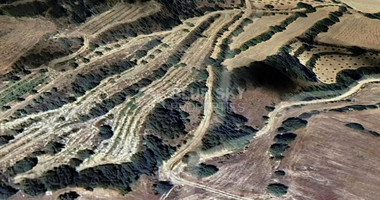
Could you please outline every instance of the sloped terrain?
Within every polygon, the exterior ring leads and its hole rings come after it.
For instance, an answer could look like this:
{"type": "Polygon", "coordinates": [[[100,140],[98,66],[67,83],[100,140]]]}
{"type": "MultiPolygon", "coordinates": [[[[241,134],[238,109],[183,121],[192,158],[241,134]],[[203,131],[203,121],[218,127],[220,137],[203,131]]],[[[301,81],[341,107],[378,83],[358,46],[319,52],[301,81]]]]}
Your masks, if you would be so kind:
{"type": "Polygon", "coordinates": [[[380,19],[375,12],[366,12],[346,2],[324,0],[320,1],[218,0],[177,1],[163,0],[139,1],[102,1],[28,0],[8,1],[0,1],[0,83],[0,199],[318,199],[377,199],[379,190],[376,149],[380,131],[377,123],[380,90],[378,38],[380,19]]]}

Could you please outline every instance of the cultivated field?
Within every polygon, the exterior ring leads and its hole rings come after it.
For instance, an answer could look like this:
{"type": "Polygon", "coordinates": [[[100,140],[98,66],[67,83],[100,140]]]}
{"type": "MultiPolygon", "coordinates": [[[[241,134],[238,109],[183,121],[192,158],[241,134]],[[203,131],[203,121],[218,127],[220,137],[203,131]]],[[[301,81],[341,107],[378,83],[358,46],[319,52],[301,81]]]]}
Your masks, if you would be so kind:
{"type": "Polygon", "coordinates": [[[351,15],[347,15],[341,18],[341,22],[336,24],[331,27],[327,33],[323,33],[318,36],[317,41],[324,43],[337,45],[338,46],[356,46],[368,49],[372,49],[379,50],[380,42],[380,25],[376,19],[371,19],[357,13],[351,15]]]}

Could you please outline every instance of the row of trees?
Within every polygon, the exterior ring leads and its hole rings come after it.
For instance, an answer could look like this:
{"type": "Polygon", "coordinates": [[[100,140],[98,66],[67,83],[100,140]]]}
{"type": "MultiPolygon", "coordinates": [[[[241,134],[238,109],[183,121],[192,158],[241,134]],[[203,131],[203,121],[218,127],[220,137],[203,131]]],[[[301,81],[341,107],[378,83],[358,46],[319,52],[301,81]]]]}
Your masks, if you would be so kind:
{"type": "Polygon", "coordinates": [[[323,19],[314,24],[313,27],[308,30],[300,39],[304,41],[307,41],[307,43],[312,44],[314,43],[314,40],[317,35],[323,32],[327,32],[329,29],[329,27],[339,22],[341,20],[338,18],[344,15],[342,14],[348,10],[344,7],[340,7],[340,10],[338,11],[333,12],[329,14],[329,17],[323,19]]]}
{"type": "MultiPolygon", "coordinates": [[[[212,17],[208,20],[204,22],[198,27],[195,29],[194,33],[189,34],[187,38],[177,46],[176,52],[170,56],[168,58],[166,63],[162,64],[160,68],[152,72],[152,74],[142,79],[138,82],[132,85],[125,88],[121,91],[113,95],[109,98],[105,99],[99,104],[92,108],[88,114],[81,116],[81,120],[88,120],[108,113],[111,109],[125,101],[128,96],[132,96],[136,94],[143,88],[147,86],[154,81],[159,79],[163,77],[171,67],[177,65],[186,51],[191,45],[193,43],[200,37],[201,37],[201,33],[205,31],[209,27],[211,23],[215,21],[216,17],[212,17]]],[[[200,75],[204,74],[204,72],[200,72],[200,75]]],[[[150,47],[154,47],[152,44],[150,47]]]]}
{"type": "Polygon", "coordinates": [[[138,179],[142,174],[153,175],[164,160],[168,160],[175,150],[174,148],[164,143],[159,137],[151,135],[146,135],[144,141],[144,149],[131,157],[131,162],[119,164],[109,164],[97,166],[78,171],[74,167],[67,165],[62,165],[46,172],[40,178],[30,179],[26,179],[21,182],[21,187],[24,192],[30,195],[35,196],[45,193],[48,190],[56,190],[70,186],[75,187],[82,187],[86,189],[91,189],[99,187],[106,188],[116,189],[123,193],[131,192],[131,187],[138,179]]]}
{"type": "Polygon", "coordinates": [[[209,130],[202,140],[202,149],[207,150],[211,149],[217,146],[224,145],[228,144],[234,140],[246,136],[254,136],[257,130],[244,124],[249,120],[243,116],[238,114],[233,111],[229,104],[226,105],[227,108],[225,114],[221,120],[223,121],[214,125],[214,127],[209,130]]]}
{"type": "MultiPolygon", "coordinates": [[[[78,74],[72,83],[70,87],[65,86],[60,89],[54,88],[50,91],[44,93],[34,100],[34,102],[26,107],[15,112],[14,116],[19,117],[23,115],[44,111],[51,110],[59,108],[68,103],[74,102],[78,96],[82,96],[87,91],[99,85],[102,80],[110,76],[121,73],[130,68],[134,67],[137,63],[130,61],[121,61],[116,63],[104,66],[99,66],[94,68],[90,71],[86,73],[82,74],[78,74]]],[[[149,42],[140,49],[147,51],[162,43],[158,38],[149,42]]]]}

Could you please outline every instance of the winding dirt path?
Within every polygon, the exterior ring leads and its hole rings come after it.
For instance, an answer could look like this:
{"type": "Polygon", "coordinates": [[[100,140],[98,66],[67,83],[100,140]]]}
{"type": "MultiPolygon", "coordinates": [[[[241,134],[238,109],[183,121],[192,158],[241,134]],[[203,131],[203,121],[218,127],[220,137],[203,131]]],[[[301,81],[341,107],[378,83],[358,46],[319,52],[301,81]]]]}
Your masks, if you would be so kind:
{"type": "MultiPolygon", "coordinates": [[[[368,84],[376,82],[380,82],[380,78],[370,78],[363,80],[359,81],[358,84],[351,88],[343,94],[336,97],[331,98],[327,99],[322,99],[310,101],[286,102],[280,103],[276,108],[276,109],[269,114],[269,119],[266,125],[259,131],[257,133],[255,137],[259,137],[264,135],[270,132],[275,128],[275,124],[277,124],[279,119],[283,119],[281,113],[287,109],[296,106],[301,106],[339,101],[342,100],[359,92],[368,84]]],[[[196,135],[192,141],[185,146],[185,148],[181,150],[163,165],[162,171],[173,183],[181,185],[186,185],[195,187],[203,189],[210,192],[230,198],[235,199],[245,200],[250,199],[267,199],[270,195],[260,195],[258,194],[249,198],[239,196],[220,190],[204,185],[200,184],[196,182],[189,181],[178,176],[176,172],[174,171],[176,166],[185,154],[184,152],[188,152],[196,145],[199,139],[196,135]]],[[[205,115],[206,113],[206,106],[205,108],[205,115]]],[[[164,196],[167,197],[168,193],[164,196]]]]}

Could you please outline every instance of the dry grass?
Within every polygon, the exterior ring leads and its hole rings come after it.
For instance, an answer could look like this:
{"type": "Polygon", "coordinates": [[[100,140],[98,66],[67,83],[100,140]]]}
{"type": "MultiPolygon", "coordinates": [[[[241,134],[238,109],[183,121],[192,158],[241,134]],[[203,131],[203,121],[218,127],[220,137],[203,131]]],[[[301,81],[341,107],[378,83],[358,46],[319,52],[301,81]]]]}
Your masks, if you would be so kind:
{"type": "Polygon", "coordinates": [[[272,36],[270,40],[260,43],[255,46],[251,47],[247,50],[242,52],[238,55],[232,59],[229,59],[223,62],[228,67],[229,71],[235,68],[249,65],[249,63],[256,61],[261,61],[267,58],[267,56],[275,55],[281,47],[285,45],[298,36],[302,34],[309,29],[318,21],[322,19],[327,17],[329,13],[337,10],[337,7],[327,7],[325,8],[319,8],[316,12],[309,14],[307,18],[299,18],[288,26],[283,32],[280,32],[272,36]]]}
{"type": "Polygon", "coordinates": [[[138,5],[123,3],[118,4],[108,11],[92,18],[82,25],[76,30],[68,35],[82,34],[93,37],[117,25],[134,21],[139,18],[151,15],[159,11],[161,6],[155,2],[148,2],[150,3],[136,4],[138,5]]]}
{"type": "Polygon", "coordinates": [[[317,116],[310,119],[307,130],[298,134],[297,140],[288,152],[278,168],[285,170],[287,174],[283,182],[286,182],[290,188],[290,195],[296,199],[302,198],[319,199],[371,199],[375,200],[380,194],[378,188],[380,181],[377,177],[380,177],[380,171],[378,167],[380,163],[380,159],[377,152],[379,139],[367,134],[356,131],[345,126],[346,123],[355,122],[362,124],[365,127],[374,130],[378,129],[378,124],[377,120],[380,115],[379,110],[366,111],[343,113],[325,113],[317,116]]]}
{"type": "Polygon", "coordinates": [[[320,34],[317,38],[317,41],[341,46],[356,46],[364,48],[380,50],[380,25],[379,20],[373,19],[368,18],[360,14],[356,13],[351,15],[345,15],[341,18],[341,22],[338,23],[330,27],[329,32],[320,34]]]}
{"type": "Polygon", "coordinates": [[[368,13],[375,13],[380,12],[380,1],[376,0],[359,0],[361,1],[353,0],[342,0],[343,3],[345,3],[350,6],[359,11],[365,12],[368,13]]]}
{"type": "Polygon", "coordinates": [[[52,22],[42,19],[34,18],[36,19],[28,18],[13,18],[5,16],[0,16],[0,58],[0,75],[4,75],[11,70],[11,65],[21,56],[36,44],[40,39],[44,35],[52,32],[56,30],[56,26],[52,22]]]}
{"type": "Polygon", "coordinates": [[[279,25],[282,21],[288,17],[287,15],[283,15],[277,14],[278,15],[267,16],[263,16],[260,18],[253,18],[253,23],[250,24],[244,27],[244,32],[239,35],[237,36],[239,37],[233,37],[233,41],[230,45],[230,48],[233,49],[239,48],[246,42],[250,39],[256,37],[261,34],[270,30],[269,26],[272,26],[279,25]]]}

